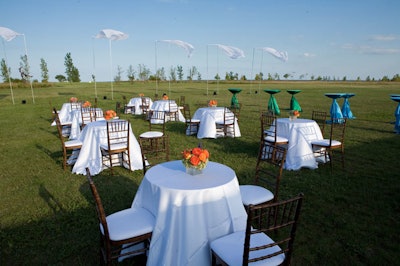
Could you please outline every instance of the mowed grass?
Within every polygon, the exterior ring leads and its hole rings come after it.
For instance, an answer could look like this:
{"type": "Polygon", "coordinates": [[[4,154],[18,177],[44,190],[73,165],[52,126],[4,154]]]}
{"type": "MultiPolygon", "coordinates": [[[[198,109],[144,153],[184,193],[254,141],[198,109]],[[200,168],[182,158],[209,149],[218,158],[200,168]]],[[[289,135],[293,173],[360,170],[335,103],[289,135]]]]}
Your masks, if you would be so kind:
{"type": "MultiPolygon", "coordinates": [[[[158,83],[158,94],[166,93],[174,100],[184,95],[194,114],[196,107],[203,105],[210,99],[216,99],[219,106],[229,105],[231,96],[227,88],[243,88],[237,99],[244,105],[240,116],[241,138],[198,139],[194,136],[186,136],[184,123],[170,122],[165,129],[171,140],[171,159],[180,159],[180,153],[183,149],[197,146],[199,142],[211,152],[211,160],[225,164],[234,169],[241,184],[252,183],[259,141],[260,125],[258,117],[260,109],[266,109],[269,96],[263,89],[281,89],[276,97],[282,112],[281,117],[286,117],[291,96],[285,90],[292,89],[302,90],[296,97],[304,110],[300,117],[310,118],[313,109],[328,111],[332,102],[323,93],[336,92],[351,92],[357,95],[350,99],[352,111],[357,118],[348,122],[345,141],[346,167],[344,172],[337,163],[331,175],[329,165],[321,165],[315,170],[284,171],[281,187],[281,199],[288,198],[302,192],[306,194],[293,255],[293,265],[396,265],[400,258],[399,238],[400,230],[400,179],[398,158],[400,154],[400,135],[394,134],[394,111],[397,104],[390,99],[390,94],[400,94],[400,83],[346,82],[280,82],[262,83],[208,83],[202,82],[184,83],[158,83]]],[[[14,88],[15,105],[11,103],[10,90],[5,83],[0,89],[0,148],[0,221],[1,265],[98,265],[99,232],[91,194],[85,176],[62,171],[62,155],[55,127],[51,127],[51,106],[58,108],[72,96],[94,102],[95,87],[93,83],[67,84],[54,83],[51,87],[34,87],[35,104],[32,103],[30,88],[14,88]]],[[[143,176],[141,171],[132,172],[118,166],[113,177],[107,169],[94,177],[108,214],[130,206],[143,176]]],[[[125,96],[129,99],[141,93],[152,97],[156,91],[156,83],[114,83],[114,100],[111,99],[110,83],[97,83],[98,106],[104,109],[115,109],[115,104],[125,96]]],[[[148,127],[142,117],[122,114],[122,118],[130,119],[136,137],[148,127]]],[[[143,261],[133,259],[123,264],[139,263],[143,261]]]]}

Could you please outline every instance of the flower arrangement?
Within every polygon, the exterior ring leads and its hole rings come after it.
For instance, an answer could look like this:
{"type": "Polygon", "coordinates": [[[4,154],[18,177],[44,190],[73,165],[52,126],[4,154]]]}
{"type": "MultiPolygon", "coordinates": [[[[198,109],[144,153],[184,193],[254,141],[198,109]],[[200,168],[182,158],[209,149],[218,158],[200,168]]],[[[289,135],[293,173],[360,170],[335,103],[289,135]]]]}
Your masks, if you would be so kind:
{"type": "Polygon", "coordinates": [[[85,101],[82,106],[82,107],[86,108],[91,107],[91,103],[89,101],[85,101]]]}
{"type": "Polygon", "coordinates": [[[79,99],[75,97],[71,97],[70,100],[71,103],[76,103],[78,100],[79,99]]]}
{"type": "Polygon", "coordinates": [[[289,113],[290,116],[299,117],[300,116],[300,112],[297,110],[291,110],[289,113]]]}
{"type": "Polygon", "coordinates": [[[210,107],[216,107],[217,105],[217,101],[215,100],[210,100],[208,104],[210,107]]]}
{"type": "Polygon", "coordinates": [[[163,95],[162,99],[164,100],[168,100],[169,98],[167,95],[163,95]]]}
{"type": "Polygon", "coordinates": [[[104,115],[105,119],[108,120],[112,119],[116,117],[116,112],[113,110],[107,110],[104,115]]]}
{"type": "Polygon", "coordinates": [[[209,152],[205,149],[201,149],[203,148],[195,147],[197,148],[189,149],[185,149],[182,153],[183,159],[182,161],[186,168],[194,168],[198,170],[201,170],[205,168],[208,162],[209,156],[209,152]]]}
{"type": "Polygon", "coordinates": [[[139,96],[142,97],[145,95],[143,93],[139,93],[139,96]]]}

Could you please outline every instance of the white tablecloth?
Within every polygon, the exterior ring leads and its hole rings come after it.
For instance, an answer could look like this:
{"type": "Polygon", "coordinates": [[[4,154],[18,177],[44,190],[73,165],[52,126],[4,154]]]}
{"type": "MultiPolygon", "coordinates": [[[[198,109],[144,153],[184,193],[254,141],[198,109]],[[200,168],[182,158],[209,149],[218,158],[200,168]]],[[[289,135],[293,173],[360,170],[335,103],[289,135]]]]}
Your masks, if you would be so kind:
{"type": "MultiPolygon", "coordinates": [[[[83,142],[79,155],[76,161],[72,170],[73,173],[86,175],[86,167],[89,167],[91,174],[95,175],[101,172],[103,168],[102,161],[102,157],[100,147],[101,144],[107,144],[107,125],[106,119],[102,121],[95,121],[87,124],[84,128],[78,138],[80,140],[83,142]]],[[[131,169],[134,170],[142,169],[142,160],[140,147],[138,142],[133,133],[131,128],[129,134],[130,141],[129,147],[131,164],[131,169]]]]}
{"type": "MultiPolygon", "coordinates": [[[[154,101],[150,108],[151,110],[162,111],[168,112],[169,110],[169,101],[171,100],[157,100],[159,101],[154,101]]],[[[179,109],[177,104],[176,104],[174,100],[172,104],[175,105],[178,110],[179,120],[179,121],[184,122],[185,122],[185,119],[182,113],[179,109]]],[[[166,121],[169,121],[169,117],[166,117],[166,121]]]]}
{"type": "Polygon", "coordinates": [[[230,168],[219,163],[209,162],[202,174],[194,176],[187,174],[181,161],[172,161],[154,166],[147,171],[133,201],[132,207],[143,207],[150,211],[156,218],[156,223],[153,233],[148,256],[147,265],[197,265],[201,266],[210,265],[211,261],[209,242],[224,235],[241,230],[245,230],[247,215],[243,206],[241,199],[238,181],[235,172],[230,168]]]}
{"type": "Polygon", "coordinates": [[[317,168],[317,162],[312,151],[311,140],[323,139],[321,131],[318,125],[314,120],[304,119],[298,119],[291,121],[287,118],[277,118],[277,131],[279,135],[288,139],[289,141],[286,160],[285,165],[285,169],[290,170],[297,170],[303,167],[313,169],[317,168]]]}
{"type": "MultiPolygon", "coordinates": [[[[224,122],[224,107],[205,107],[197,109],[193,116],[193,119],[200,119],[200,124],[199,129],[196,137],[200,139],[205,138],[217,138],[216,122],[224,122]]],[[[240,137],[241,135],[240,129],[236,119],[235,128],[235,137],[240,137]]]]}
{"type": "MultiPolygon", "coordinates": [[[[143,113],[141,108],[140,106],[142,105],[142,101],[141,97],[136,97],[131,99],[127,105],[129,107],[135,107],[135,115],[141,115],[143,113]]],[[[147,98],[149,101],[149,106],[152,106],[153,102],[149,97],[144,97],[147,98]]]]}
{"type": "MultiPolygon", "coordinates": [[[[72,122],[71,109],[71,103],[65,103],[61,106],[63,107],[58,111],[58,114],[60,121],[62,125],[65,124],[69,124],[72,122]]],[[[51,125],[54,126],[56,125],[55,121],[53,121],[51,125]]]]}
{"type": "MultiPolygon", "coordinates": [[[[77,139],[79,136],[81,132],[82,117],[81,110],[79,109],[77,110],[72,110],[70,113],[70,117],[72,118],[71,123],[71,130],[70,134],[69,139],[77,139]]],[[[104,120],[103,113],[101,108],[96,108],[96,113],[98,117],[96,120],[104,120]]]]}

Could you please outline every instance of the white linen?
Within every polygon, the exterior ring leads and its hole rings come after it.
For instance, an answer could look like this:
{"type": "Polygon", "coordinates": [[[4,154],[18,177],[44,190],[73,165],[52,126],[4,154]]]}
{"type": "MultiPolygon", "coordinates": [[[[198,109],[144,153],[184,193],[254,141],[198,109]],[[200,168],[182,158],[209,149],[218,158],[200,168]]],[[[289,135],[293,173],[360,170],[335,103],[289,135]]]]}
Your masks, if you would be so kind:
{"type": "MultiPolygon", "coordinates": [[[[137,97],[130,99],[130,100],[127,105],[129,107],[135,107],[135,110],[134,115],[139,115],[143,114],[143,112],[141,108],[142,102],[142,101],[141,97],[137,97]]],[[[153,103],[153,101],[148,97],[144,97],[149,100],[149,105],[150,107],[153,103]]]]}
{"type": "MultiPolygon", "coordinates": [[[[102,157],[100,147],[103,144],[107,144],[107,123],[105,119],[101,121],[95,121],[90,123],[85,126],[78,138],[83,143],[78,157],[72,170],[72,173],[86,175],[86,167],[89,167],[90,172],[93,176],[99,173],[103,170],[102,157]]],[[[130,127],[129,134],[129,146],[131,165],[131,169],[134,170],[143,169],[142,160],[140,147],[138,142],[132,131],[130,127]]]]}
{"type": "Polygon", "coordinates": [[[181,161],[172,161],[154,166],[147,171],[133,201],[132,207],[142,207],[150,211],[156,218],[156,223],[153,233],[148,256],[147,265],[209,265],[211,261],[209,242],[227,234],[238,231],[245,230],[247,215],[243,206],[241,199],[238,181],[235,172],[227,166],[210,161],[202,174],[192,176],[187,174],[181,161]]]}
{"type": "MultiPolygon", "coordinates": [[[[199,129],[197,133],[197,138],[201,139],[204,138],[217,138],[216,122],[220,122],[223,123],[224,119],[224,107],[206,107],[197,109],[192,118],[200,120],[200,124],[199,129]]],[[[234,131],[235,129],[235,136],[240,137],[241,135],[239,126],[236,118],[235,126],[234,131]]]]}
{"type": "MultiPolygon", "coordinates": [[[[58,113],[59,118],[62,125],[65,124],[70,124],[72,121],[71,110],[71,103],[64,103],[58,113]]],[[[56,125],[55,121],[53,121],[51,125],[54,126],[56,125]]]]}
{"type": "MultiPolygon", "coordinates": [[[[169,101],[172,101],[170,100],[157,100],[159,101],[154,101],[150,108],[151,110],[168,112],[169,110],[169,101]]],[[[175,105],[178,110],[179,120],[180,122],[184,122],[186,121],[182,113],[179,109],[178,106],[175,101],[172,100],[173,103],[171,104],[175,105]]],[[[167,116],[166,117],[166,122],[170,120],[167,119],[171,119],[167,116]]]]}
{"type": "Polygon", "coordinates": [[[304,119],[297,119],[290,121],[289,118],[278,118],[277,121],[277,131],[279,135],[288,139],[289,141],[287,152],[285,165],[285,169],[290,170],[297,170],[303,167],[313,169],[317,168],[317,162],[314,156],[311,144],[311,141],[316,140],[323,139],[321,131],[318,125],[314,120],[304,119]]]}

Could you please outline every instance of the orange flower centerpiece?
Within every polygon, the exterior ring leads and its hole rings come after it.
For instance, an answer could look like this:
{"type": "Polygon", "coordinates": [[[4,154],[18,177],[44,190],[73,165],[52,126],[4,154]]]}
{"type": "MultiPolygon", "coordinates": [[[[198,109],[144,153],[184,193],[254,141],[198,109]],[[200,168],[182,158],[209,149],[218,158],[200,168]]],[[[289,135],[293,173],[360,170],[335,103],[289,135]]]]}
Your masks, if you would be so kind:
{"type": "Polygon", "coordinates": [[[76,103],[78,100],[79,99],[75,97],[71,97],[70,100],[71,103],[76,103]]]}
{"type": "Polygon", "coordinates": [[[144,97],[144,94],[142,93],[139,94],[140,97],[144,97]]]}
{"type": "Polygon", "coordinates": [[[202,171],[206,166],[208,162],[209,156],[209,152],[205,149],[201,149],[203,148],[195,147],[197,148],[189,149],[185,149],[182,153],[183,158],[182,161],[184,165],[186,168],[186,172],[192,175],[200,174],[202,171]]]}
{"type": "Polygon", "coordinates": [[[105,119],[108,120],[112,119],[116,117],[116,112],[113,110],[107,110],[104,115],[105,119]]]}
{"type": "Polygon", "coordinates": [[[162,99],[163,97],[163,100],[168,100],[170,98],[166,95],[163,95],[162,99]]]}
{"type": "Polygon", "coordinates": [[[210,100],[208,104],[210,108],[211,107],[216,107],[217,105],[217,101],[215,100],[210,100]]]}
{"type": "Polygon", "coordinates": [[[296,118],[300,116],[300,112],[297,110],[291,110],[289,113],[289,119],[292,120],[298,119],[296,118]]]}
{"type": "Polygon", "coordinates": [[[87,108],[91,107],[91,103],[89,101],[85,101],[82,106],[85,108],[87,108]]]}

